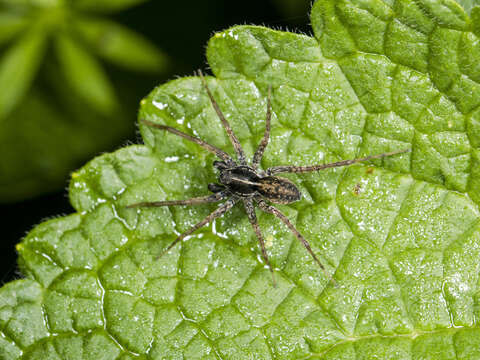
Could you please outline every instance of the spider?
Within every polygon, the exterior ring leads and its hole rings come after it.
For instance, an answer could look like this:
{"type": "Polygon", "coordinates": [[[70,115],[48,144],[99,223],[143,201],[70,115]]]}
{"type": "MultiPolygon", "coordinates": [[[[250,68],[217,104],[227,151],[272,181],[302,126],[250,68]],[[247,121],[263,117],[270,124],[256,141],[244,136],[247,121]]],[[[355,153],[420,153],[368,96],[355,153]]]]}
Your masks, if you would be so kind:
{"type": "Polygon", "coordinates": [[[213,162],[213,166],[219,171],[218,183],[208,183],[208,189],[214,194],[182,200],[173,200],[135,203],[127,206],[127,208],[195,205],[218,202],[227,199],[224,203],[202,220],[180,235],[159,255],[157,259],[193,232],[226,213],[238,202],[242,202],[260,245],[263,258],[271,273],[273,285],[276,286],[275,276],[266,251],[264,238],[260,229],[255,212],[255,205],[265,212],[273,215],[280,219],[303,245],[324,273],[328,280],[336,283],[314,252],[309,243],[295,227],[286,215],[271,204],[289,204],[301,199],[301,193],[292,181],[275,175],[281,173],[298,173],[313,172],[329,168],[339,167],[407,152],[409,149],[385,153],[349,160],[344,160],[332,163],[303,166],[290,165],[270,167],[264,171],[259,169],[259,165],[269,141],[271,125],[271,85],[268,89],[266,118],[264,135],[254,154],[252,161],[248,163],[243,150],[229,123],[226,119],[211,92],[200,69],[198,74],[214,109],[220,120],[235,150],[237,161],[222,150],[198,138],[189,135],[169,126],[154,123],[143,118],[141,122],[151,127],[167,131],[197,144],[217,156],[221,160],[213,162]]]}

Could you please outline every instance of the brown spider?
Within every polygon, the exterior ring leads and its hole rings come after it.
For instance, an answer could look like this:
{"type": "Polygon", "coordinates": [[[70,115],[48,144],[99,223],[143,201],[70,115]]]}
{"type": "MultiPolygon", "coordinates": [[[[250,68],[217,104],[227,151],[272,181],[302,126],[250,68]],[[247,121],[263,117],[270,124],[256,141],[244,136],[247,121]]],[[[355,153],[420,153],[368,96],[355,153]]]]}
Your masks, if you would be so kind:
{"type": "Polygon", "coordinates": [[[191,136],[169,126],[154,123],[147,120],[140,120],[146,125],[167,131],[182,137],[199,145],[217,156],[222,161],[214,161],[213,166],[219,170],[218,180],[220,184],[212,183],[208,184],[208,189],[214,194],[183,200],[175,200],[151,202],[142,202],[128,205],[127,208],[140,207],[152,207],[182,205],[194,205],[217,202],[227,199],[223,204],[205,218],[177,237],[158,257],[159,258],[179,242],[198,229],[229,211],[237,202],[242,201],[249,219],[258,239],[265,262],[268,266],[272,276],[273,286],[276,284],[273,270],[270,264],[265,247],[265,242],[258,223],[254,207],[255,203],[263,211],[274,215],[282,221],[303,245],[323,271],[327,278],[335,283],[333,279],[314,253],[309,243],[284,214],[265,200],[275,204],[288,204],[300,200],[301,194],[293,182],[288,179],[272,175],[280,173],[300,173],[317,171],[328,168],[345,166],[356,163],[403,153],[409,151],[408,149],[326,164],[303,166],[288,165],[271,167],[264,171],[258,169],[261,159],[269,141],[271,114],[271,87],[268,88],[266,121],[264,136],[256,150],[250,165],[246,161],[245,154],[238,140],[228,122],[221,111],[210,90],[201,71],[197,71],[210,100],[228,135],[237,156],[237,161],[220,149],[196,137],[191,136]]]}

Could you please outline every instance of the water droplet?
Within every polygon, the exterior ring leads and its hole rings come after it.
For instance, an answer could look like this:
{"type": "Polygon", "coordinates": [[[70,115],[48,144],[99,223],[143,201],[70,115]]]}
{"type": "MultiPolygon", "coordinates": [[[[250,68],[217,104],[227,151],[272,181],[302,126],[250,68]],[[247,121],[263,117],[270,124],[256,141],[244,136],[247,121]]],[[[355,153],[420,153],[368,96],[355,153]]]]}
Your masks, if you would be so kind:
{"type": "Polygon", "coordinates": [[[165,109],[168,105],[168,104],[163,103],[155,101],[152,102],[154,106],[161,110],[165,109]]]}

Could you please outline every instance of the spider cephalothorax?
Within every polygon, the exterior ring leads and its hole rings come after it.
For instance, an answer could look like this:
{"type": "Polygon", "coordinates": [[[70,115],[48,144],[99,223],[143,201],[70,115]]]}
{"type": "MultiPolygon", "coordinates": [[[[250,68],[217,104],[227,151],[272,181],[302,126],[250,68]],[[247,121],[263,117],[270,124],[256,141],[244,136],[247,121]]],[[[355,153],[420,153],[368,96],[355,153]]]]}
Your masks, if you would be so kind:
{"type": "Polygon", "coordinates": [[[162,254],[168,251],[176,244],[196,230],[229,211],[237,202],[242,201],[248,217],[258,239],[263,257],[271,272],[274,285],[275,280],[265,247],[264,239],[257,220],[254,205],[256,205],[263,211],[274,215],[280,219],[303,245],[326,275],[329,280],[334,281],[313,251],[308,242],[285,215],[269,203],[282,204],[288,204],[300,200],[301,194],[293,182],[285,178],[274,176],[278,173],[298,173],[318,171],[323,169],[350,165],[355,163],[402,153],[409,151],[409,149],[380,154],[356,159],[339,161],[334,163],[302,166],[291,165],[271,167],[264,171],[257,169],[269,141],[271,114],[271,88],[268,88],[266,122],[264,135],[256,151],[250,164],[248,164],[243,150],[238,140],[210,91],[201,71],[198,71],[199,75],[212,104],[228,135],[237,156],[236,162],[231,156],[220,149],[196,137],[191,136],[169,126],[154,123],[147,120],[140,120],[146,125],[168,131],[195,143],[216,155],[221,161],[215,161],[213,165],[219,172],[218,180],[220,184],[212,183],[208,184],[208,189],[214,194],[185,200],[176,200],[134,203],[127,207],[147,207],[185,205],[193,205],[216,202],[226,200],[223,204],[201,221],[179,236],[166,248],[162,254]]]}

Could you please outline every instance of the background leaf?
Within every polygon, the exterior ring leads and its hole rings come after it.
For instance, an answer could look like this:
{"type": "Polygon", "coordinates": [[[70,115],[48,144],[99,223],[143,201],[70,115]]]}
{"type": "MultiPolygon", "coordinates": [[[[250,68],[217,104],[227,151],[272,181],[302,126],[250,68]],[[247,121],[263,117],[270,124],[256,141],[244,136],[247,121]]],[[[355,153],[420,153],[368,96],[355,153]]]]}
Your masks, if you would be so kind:
{"type": "Polygon", "coordinates": [[[85,19],[76,21],[76,28],[92,48],[101,56],[107,60],[118,65],[134,70],[141,71],[158,72],[166,70],[167,60],[166,55],[159,50],[154,45],[138,34],[122,26],[110,21],[85,19]]]}
{"type": "Polygon", "coordinates": [[[22,197],[26,193],[36,193],[47,190],[48,191],[65,186],[64,177],[69,175],[70,169],[80,165],[86,153],[94,155],[99,148],[112,146],[113,139],[131,130],[132,125],[127,122],[124,114],[119,114],[117,118],[113,119],[104,116],[93,110],[86,108],[84,103],[66,85],[66,81],[58,73],[57,69],[53,69],[51,79],[55,79],[50,86],[58,87],[58,94],[63,89],[63,94],[53,99],[38,88],[32,89],[27,95],[21,106],[17,109],[4,121],[0,135],[0,153],[6,154],[0,159],[0,191],[3,201],[13,201],[22,197]],[[59,108],[58,103],[64,104],[65,108],[59,108]],[[70,120],[65,123],[65,115],[70,120]],[[99,136],[99,134],[108,134],[108,136],[99,136]]]}
{"type": "Polygon", "coordinates": [[[74,91],[92,106],[104,114],[112,114],[115,110],[116,100],[113,88],[104,71],[99,64],[88,52],[66,35],[58,35],[56,41],[56,48],[61,68],[65,77],[74,91]]]}
{"type": "Polygon", "coordinates": [[[23,7],[27,8],[34,7],[45,8],[54,7],[59,5],[64,4],[65,0],[1,0],[0,2],[8,6],[16,7],[20,8],[23,7]]]}
{"type": "Polygon", "coordinates": [[[42,59],[43,49],[45,41],[43,32],[35,29],[24,35],[22,39],[8,50],[0,60],[0,88],[5,90],[0,93],[0,122],[14,108],[25,94],[33,80],[42,59]]]}
{"type": "MultiPolygon", "coordinates": [[[[260,258],[254,235],[240,207],[175,248],[158,261],[154,258],[177,235],[216,206],[128,209],[124,206],[138,201],[183,198],[207,193],[206,184],[215,180],[211,155],[176,137],[148,127],[140,127],[146,145],[130,146],[94,159],[72,177],[69,196],[77,213],[39,224],[18,247],[21,267],[29,279],[7,285],[0,290],[0,328],[9,358],[66,358],[72,353],[85,357],[128,358],[276,358],[346,359],[379,358],[420,359],[473,359],[479,356],[478,302],[480,239],[478,172],[477,92],[476,39],[470,28],[470,20],[456,3],[428,1],[396,4],[335,1],[317,1],[311,13],[316,38],[251,26],[238,26],[213,36],[206,53],[216,78],[208,78],[212,91],[250,156],[263,133],[268,85],[273,85],[273,132],[262,167],[284,163],[306,164],[411,147],[413,152],[367,164],[309,174],[288,176],[301,188],[303,200],[281,208],[307,237],[340,286],[330,285],[302,246],[272,217],[259,214],[261,227],[267,236],[268,250],[278,276],[278,287],[273,289],[270,276],[260,258]],[[24,319],[36,319],[34,327],[24,319]]],[[[198,78],[184,78],[167,83],[154,90],[141,104],[140,117],[175,126],[231,152],[229,143],[198,78]]]]}
{"type": "Polygon", "coordinates": [[[12,14],[2,13],[0,16],[0,46],[7,42],[22,30],[26,26],[27,22],[24,17],[12,14]]]}
{"type": "MultiPolygon", "coordinates": [[[[74,27],[75,19],[88,19],[89,15],[74,8],[74,2],[42,0],[12,2],[4,0],[0,20],[0,42],[3,46],[0,62],[10,65],[3,69],[4,84],[3,100],[8,102],[0,108],[0,113],[5,112],[0,130],[2,157],[0,161],[0,203],[12,203],[37,197],[34,201],[24,205],[35,213],[33,202],[42,203],[39,195],[62,189],[67,181],[68,174],[88,158],[99,152],[119,146],[119,142],[135,138],[133,123],[125,120],[135,115],[139,98],[157,82],[166,65],[161,52],[141,37],[110,21],[103,20],[91,21],[96,24],[109,24],[110,32],[109,43],[115,46],[106,47],[100,40],[93,46],[89,46],[74,27]],[[104,55],[133,68],[142,66],[142,74],[131,74],[113,66],[103,66],[95,57],[104,48],[104,55]],[[44,38],[39,48],[22,46],[30,33],[44,38]],[[59,46],[53,46],[58,36],[68,38],[59,46]],[[136,47],[132,43],[137,40],[143,43],[136,47]],[[24,71],[18,77],[14,72],[18,70],[24,71]],[[39,99],[31,99],[31,95],[39,99]]],[[[27,218],[25,211],[21,216],[12,214],[10,206],[9,212],[13,218],[27,218]]],[[[136,15],[128,17],[140,19],[145,16],[136,15]]],[[[11,229],[21,226],[11,223],[11,229]]],[[[48,207],[41,205],[47,212],[48,207]]],[[[102,38],[104,34],[96,34],[102,38]]]]}
{"type": "Polygon", "coordinates": [[[147,0],[79,0],[75,2],[75,7],[79,9],[88,11],[97,12],[113,12],[120,11],[125,9],[142,3],[147,0]]]}

